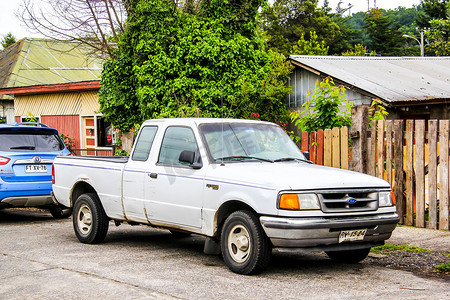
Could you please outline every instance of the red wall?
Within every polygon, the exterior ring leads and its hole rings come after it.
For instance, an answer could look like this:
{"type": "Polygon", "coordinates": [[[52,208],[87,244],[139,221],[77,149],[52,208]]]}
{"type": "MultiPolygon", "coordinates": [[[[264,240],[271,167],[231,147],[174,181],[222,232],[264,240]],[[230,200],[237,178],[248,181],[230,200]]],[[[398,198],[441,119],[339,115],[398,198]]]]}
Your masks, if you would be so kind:
{"type": "Polygon", "coordinates": [[[63,116],[41,116],[40,122],[58,130],[59,133],[69,137],[74,141],[76,150],[81,148],[80,135],[80,117],[77,115],[65,115],[63,116]]]}

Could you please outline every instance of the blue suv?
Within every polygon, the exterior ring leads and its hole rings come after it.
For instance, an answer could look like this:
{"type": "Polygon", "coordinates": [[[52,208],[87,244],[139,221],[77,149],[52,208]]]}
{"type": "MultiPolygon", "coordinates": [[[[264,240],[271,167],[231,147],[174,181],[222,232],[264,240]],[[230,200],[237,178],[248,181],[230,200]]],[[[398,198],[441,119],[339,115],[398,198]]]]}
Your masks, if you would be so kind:
{"type": "Polygon", "coordinates": [[[70,216],[70,211],[54,203],[52,197],[52,164],[55,157],[61,155],[70,155],[70,151],[66,147],[59,135],[57,130],[40,123],[16,123],[12,124],[0,124],[0,209],[12,207],[33,207],[48,208],[53,217],[58,218],[64,218],[70,216]]]}

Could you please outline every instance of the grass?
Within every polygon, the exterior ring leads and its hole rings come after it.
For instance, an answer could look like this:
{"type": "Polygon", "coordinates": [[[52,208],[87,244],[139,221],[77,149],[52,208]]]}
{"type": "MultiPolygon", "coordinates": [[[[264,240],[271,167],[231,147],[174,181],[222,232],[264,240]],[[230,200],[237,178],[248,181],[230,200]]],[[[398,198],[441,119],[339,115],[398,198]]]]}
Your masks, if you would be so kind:
{"type": "Polygon", "coordinates": [[[427,249],[421,248],[415,246],[403,245],[397,245],[389,243],[387,243],[384,245],[372,248],[372,252],[380,254],[379,253],[384,250],[389,251],[399,251],[418,252],[433,252],[427,249]]]}
{"type": "Polygon", "coordinates": [[[436,270],[437,269],[441,272],[450,272],[450,262],[447,262],[447,263],[439,265],[436,266],[436,270]]]}

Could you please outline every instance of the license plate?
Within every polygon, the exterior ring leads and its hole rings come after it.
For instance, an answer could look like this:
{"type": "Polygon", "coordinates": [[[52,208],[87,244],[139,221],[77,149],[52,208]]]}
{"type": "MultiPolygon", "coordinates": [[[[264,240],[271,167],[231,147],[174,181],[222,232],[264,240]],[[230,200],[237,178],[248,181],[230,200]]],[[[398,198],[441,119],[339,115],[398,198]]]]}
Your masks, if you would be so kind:
{"type": "Polygon", "coordinates": [[[47,166],[45,165],[26,165],[25,168],[25,172],[28,173],[46,173],[47,171],[47,166]]]}
{"type": "Polygon", "coordinates": [[[365,235],[367,231],[367,229],[361,229],[357,230],[351,230],[341,231],[339,237],[339,243],[345,242],[348,241],[354,241],[363,240],[365,235]]]}

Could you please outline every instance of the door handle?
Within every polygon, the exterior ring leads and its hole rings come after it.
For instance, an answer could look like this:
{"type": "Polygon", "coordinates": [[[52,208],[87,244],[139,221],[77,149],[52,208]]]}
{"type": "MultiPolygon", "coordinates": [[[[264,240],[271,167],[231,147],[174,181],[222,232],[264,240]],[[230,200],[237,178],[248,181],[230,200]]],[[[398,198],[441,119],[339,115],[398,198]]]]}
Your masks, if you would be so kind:
{"type": "Polygon", "coordinates": [[[156,173],[150,173],[147,175],[151,178],[156,179],[158,176],[158,174],[156,173]]]}

